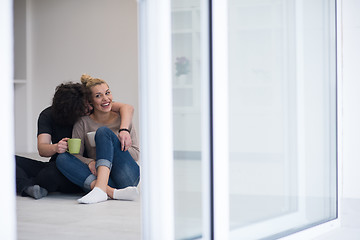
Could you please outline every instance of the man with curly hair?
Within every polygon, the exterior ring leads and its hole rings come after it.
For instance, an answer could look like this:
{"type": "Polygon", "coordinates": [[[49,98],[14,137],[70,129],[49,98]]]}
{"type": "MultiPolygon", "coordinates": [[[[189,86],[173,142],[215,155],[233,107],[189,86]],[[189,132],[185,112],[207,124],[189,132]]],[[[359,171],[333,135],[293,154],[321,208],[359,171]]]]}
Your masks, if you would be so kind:
{"type": "MultiPolygon", "coordinates": [[[[40,114],[38,120],[37,144],[39,155],[43,157],[50,157],[49,162],[43,162],[16,155],[16,189],[18,194],[22,196],[29,196],[38,199],[46,196],[50,192],[74,193],[83,191],[82,189],[71,182],[56,168],[56,158],[59,153],[64,153],[67,149],[67,141],[71,136],[74,123],[81,117],[87,114],[91,110],[88,101],[88,94],[82,84],[69,82],[57,85],[51,106],[43,110],[40,114]]],[[[128,128],[132,120],[133,112],[133,106],[116,102],[113,105],[112,111],[119,112],[123,120],[121,128],[128,128]]],[[[121,131],[118,136],[126,151],[131,145],[131,138],[129,133],[125,131],[121,131]]]]}

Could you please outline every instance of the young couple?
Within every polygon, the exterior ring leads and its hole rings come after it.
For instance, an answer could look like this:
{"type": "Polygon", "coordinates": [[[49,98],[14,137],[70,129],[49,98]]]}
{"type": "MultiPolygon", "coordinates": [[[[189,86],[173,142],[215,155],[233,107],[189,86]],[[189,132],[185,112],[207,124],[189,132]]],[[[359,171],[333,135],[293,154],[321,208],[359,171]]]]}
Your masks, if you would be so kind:
{"type": "Polygon", "coordinates": [[[94,203],[105,201],[109,198],[115,199],[132,200],[136,199],[138,195],[137,186],[140,176],[139,167],[137,163],[139,156],[138,142],[135,130],[131,123],[133,109],[129,105],[112,102],[112,95],[108,85],[104,80],[93,78],[88,75],[81,76],[82,84],[74,83],[62,84],[57,87],[53,100],[52,106],[46,109],[40,114],[38,122],[38,148],[40,156],[51,157],[50,162],[40,162],[16,156],[17,192],[24,196],[30,196],[37,199],[46,196],[48,192],[56,191],[65,192],[78,192],[82,189],[88,192],[85,196],[79,199],[79,203],[94,203]],[[81,146],[80,153],[75,156],[67,152],[67,140],[71,137],[81,139],[81,146]],[[89,132],[95,132],[95,146],[87,136],[89,132]],[[88,108],[90,102],[90,114],[87,114],[88,108]]]}

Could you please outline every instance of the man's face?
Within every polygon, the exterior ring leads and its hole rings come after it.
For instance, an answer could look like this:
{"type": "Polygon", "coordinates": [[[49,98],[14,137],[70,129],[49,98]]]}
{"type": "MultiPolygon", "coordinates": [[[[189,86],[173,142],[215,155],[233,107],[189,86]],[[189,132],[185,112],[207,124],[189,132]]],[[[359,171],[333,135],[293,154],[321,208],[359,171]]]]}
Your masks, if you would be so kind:
{"type": "Polygon", "coordinates": [[[86,108],[85,115],[90,115],[91,111],[92,113],[93,108],[89,101],[85,100],[84,99],[85,103],[85,106],[88,106],[86,108]]]}

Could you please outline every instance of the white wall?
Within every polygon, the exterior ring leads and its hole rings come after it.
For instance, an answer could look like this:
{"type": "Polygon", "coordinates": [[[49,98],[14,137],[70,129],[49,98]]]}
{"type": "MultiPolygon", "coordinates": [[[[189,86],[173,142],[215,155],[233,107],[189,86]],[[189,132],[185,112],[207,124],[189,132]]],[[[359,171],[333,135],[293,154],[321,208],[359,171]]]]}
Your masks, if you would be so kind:
{"type": "Polygon", "coordinates": [[[342,3],[342,22],[338,23],[342,26],[342,45],[338,47],[342,48],[343,59],[338,59],[338,63],[342,69],[342,91],[341,93],[343,105],[342,113],[343,125],[342,124],[343,131],[343,173],[343,197],[348,198],[360,198],[360,189],[359,185],[360,181],[360,99],[359,59],[360,53],[360,15],[358,14],[360,10],[360,1],[356,0],[343,0],[342,3]]]}
{"type": "Polygon", "coordinates": [[[66,81],[79,81],[81,74],[86,73],[106,80],[109,84],[114,96],[114,100],[131,104],[135,107],[134,125],[138,128],[138,59],[137,26],[137,2],[133,0],[75,0],[64,0],[60,1],[54,0],[30,0],[28,6],[28,49],[27,78],[31,104],[28,106],[31,112],[29,117],[31,149],[32,153],[36,151],[37,118],[42,109],[50,105],[55,87],[59,84],[66,81]]]}

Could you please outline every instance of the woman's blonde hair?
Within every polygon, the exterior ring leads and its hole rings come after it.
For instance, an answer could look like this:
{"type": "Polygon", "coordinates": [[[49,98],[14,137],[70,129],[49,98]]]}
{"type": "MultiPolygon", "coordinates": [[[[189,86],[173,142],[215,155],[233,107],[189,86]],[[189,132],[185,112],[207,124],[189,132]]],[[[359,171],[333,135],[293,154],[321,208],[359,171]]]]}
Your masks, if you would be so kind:
{"type": "Polygon", "coordinates": [[[105,81],[99,78],[94,78],[87,74],[83,74],[81,77],[81,83],[88,89],[97,85],[103,84],[104,83],[108,85],[105,81]]]}

